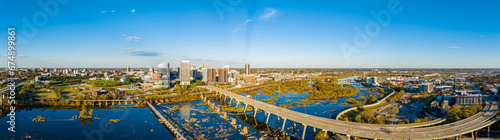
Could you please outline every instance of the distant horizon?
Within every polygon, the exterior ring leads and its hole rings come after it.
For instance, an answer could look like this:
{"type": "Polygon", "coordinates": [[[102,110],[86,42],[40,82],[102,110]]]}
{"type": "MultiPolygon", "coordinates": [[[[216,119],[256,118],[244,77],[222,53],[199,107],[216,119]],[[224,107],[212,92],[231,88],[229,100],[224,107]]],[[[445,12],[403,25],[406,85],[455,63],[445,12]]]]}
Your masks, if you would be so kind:
{"type": "MultiPolygon", "coordinates": [[[[488,70],[491,69],[496,70],[500,70],[500,68],[275,68],[267,67],[269,68],[262,67],[252,68],[251,66],[251,69],[424,69],[422,70],[429,69],[450,69],[467,70],[484,69],[488,70]]],[[[103,67],[44,67],[42,68],[52,69],[56,68],[57,69],[67,69],[69,68],[84,69],[127,69],[127,67],[107,67],[109,68],[103,67]]],[[[148,69],[151,67],[130,67],[130,69],[148,69]]],[[[18,69],[33,69],[40,68],[42,67],[22,67],[18,69]]],[[[230,67],[228,68],[235,69],[246,69],[243,67],[230,67]]],[[[5,67],[0,67],[0,69],[5,69],[5,67]]],[[[169,67],[172,68],[179,68],[177,67],[169,67]]],[[[152,67],[155,68],[159,68],[157,67],[152,67]]],[[[215,67],[213,68],[217,68],[219,67],[215,67]]]]}

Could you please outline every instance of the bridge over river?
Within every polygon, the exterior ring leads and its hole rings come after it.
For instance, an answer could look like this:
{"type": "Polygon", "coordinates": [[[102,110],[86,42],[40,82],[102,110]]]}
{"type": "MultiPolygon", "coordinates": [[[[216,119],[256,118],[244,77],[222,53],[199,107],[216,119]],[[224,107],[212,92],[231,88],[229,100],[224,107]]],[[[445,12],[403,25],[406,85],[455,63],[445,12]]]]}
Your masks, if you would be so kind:
{"type": "MultiPolygon", "coordinates": [[[[230,104],[234,100],[237,108],[241,104],[245,106],[245,111],[248,106],[252,106],[254,110],[254,116],[259,109],[269,114],[273,114],[284,119],[281,129],[283,132],[286,121],[292,121],[303,124],[304,127],[302,135],[303,140],[307,128],[321,129],[326,132],[332,132],[346,135],[348,138],[352,136],[357,137],[373,139],[430,139],[449,138],[461,136],[463,134],[470,133],[489,126],[498,120],[500,116],[495,116],[498,110],[498,103],[496,100],[489,98],[483,110],[475,115],[463,120],[448,124],[426,127],[421,128],[393,129],[384,125],[368,125],[364,123],[359,123],[342,121],[326,118],[310,115],[290,110],[242,96],[229,91],[224,90],[207,84],[206,88],[216,92],[218,97],[225,100],[229,99],[230,104]]],[[[269,115],[268,115],[264,122],[268,123],[269,115]]]]}

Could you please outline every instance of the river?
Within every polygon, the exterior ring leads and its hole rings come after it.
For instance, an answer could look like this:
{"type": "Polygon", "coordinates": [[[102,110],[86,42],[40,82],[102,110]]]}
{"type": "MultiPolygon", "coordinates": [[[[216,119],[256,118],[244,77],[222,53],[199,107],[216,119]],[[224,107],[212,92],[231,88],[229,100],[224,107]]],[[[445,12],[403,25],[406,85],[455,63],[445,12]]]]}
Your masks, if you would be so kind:
{"type": "MultiPolygon", "coordinates": [[[[72,116],[78,116],[81,112],[71,109],[25,108],[16,112],[15,134],[6,130],[10,125],[6,123],[10,117],[4,117],[0,119],[0,136],[4,139],[23,139],[27,138],[36,139],[70,139],[74,140],[85,139],[172,139],[174,138],[165,127],[161,124],[153,113],[146,107],[140,108],[112,109],[94,109],[92,115],[94,119],[82,121],[79,119],[72,120],[72,116]],[[39,116],[43,117],[45,121],[37,122],[32,120],[39,116]],[[121,119],[116,122],[111,121],[110,119],[121,119]]],[[[277,128],[281,129],[283,120],[274,115],[270,116],[268,124],[262,123],[266,120],[263,112],[258,112],[253,119],[253,111],[249,111],[245,114],[241,113],[228,113],[228,119],[224,119],[216,113],[212,113],[210,108],[201,101],[188,102],[154,105],[154,107],[168,119],[170,119],[180,129],[184,136],[189,138],[220,139],[254,139],[275,137],[279,135],[277,128]],[[240,134],[241,130],[245,128],[249,129],[247,134],[240,134]],[[236,124],[231,124],[234,118],[236,124]],[[179,109],[173,109],[176,105],[179,109]]],[[[357,98],[361,96],[377,95],[373,92],[360,91],[356,96],[306,102],[301,101],[310,94],[300,94],[280,93],[268,96],[268,95],[259,94],[248,96],[257,100],[265,100],[272,97],[276,99],[277,106],[288,104],[295,106],[299,104],[304,106],[287,108],[295,111],[312,115],[329,118],[334,118],[337,113],[342,109],[352,107],[342,103],[349,98],[357,98]]],[[[293,122],[287,121],[285,125],[285,131],[287,135],[301,138],[303,126],[298,123],[294,126],[293,122]]],[[[314,129],[308,128],[306,132],[306,139],[313,139],[314,135],[314,129]]],[[[223,104],[215,100],[209,100],[218,104],[223,104]]],[[[354,85],[358,87],[361,85],[354,85]]]]}

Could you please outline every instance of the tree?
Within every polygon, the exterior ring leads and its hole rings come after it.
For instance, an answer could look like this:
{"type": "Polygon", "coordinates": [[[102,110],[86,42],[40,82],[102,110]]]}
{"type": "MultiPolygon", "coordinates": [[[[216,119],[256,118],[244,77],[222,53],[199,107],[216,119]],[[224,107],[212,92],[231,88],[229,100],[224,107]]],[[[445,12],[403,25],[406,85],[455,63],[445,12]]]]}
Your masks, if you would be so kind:
{"type": "Polygon", "coordinates": [[[442,91],[438,91],[437,94],[444,97],[445,95],[446,94],[442,91]]]}
{"type": "Polygon", "coordinates": [[[321,131],[317,133],[314,138],[316,140],[328,140],[329,136],[330,135],[326,135],[326,138],[325,135],[326,132],[325,131],[321,131]]]}
{"type": "Polygon", "coordinates": [[[358,122],[362,122],[363,120],[362,121],[362,116],[359,114],[355,116],[355,121],[358,122]]]}
{"type": "Polygon", "coordinates": [[[377,116],[376,118],[375,116],[374,123],[377,124],[385,124],[385,119],[383,117],[379,116],[377,116]]]}
{"type": "Polygon", "coordinates": [[[394,114],[398,114],[399,112],[399,108],[395,106],[390,109],[390,113],[394,115],[394,114]]]}
{"type": "Polygon", "coordinates": [[[364,106],[360,106],[359,109],[360,111],[364,111],[365,107],[364,106]]]}
{"type": "Polygon", "coordinates": [[[402,124],[409,124],[410,122],[410,120],[408,119],[403,119],[402,122],[402,124]]]}

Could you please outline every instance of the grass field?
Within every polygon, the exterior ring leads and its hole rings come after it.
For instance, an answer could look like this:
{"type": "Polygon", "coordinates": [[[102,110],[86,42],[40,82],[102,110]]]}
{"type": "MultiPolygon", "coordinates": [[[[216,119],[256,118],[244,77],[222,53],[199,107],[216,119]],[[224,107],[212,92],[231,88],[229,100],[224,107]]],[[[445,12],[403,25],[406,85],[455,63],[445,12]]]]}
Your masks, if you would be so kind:
{"type": "Polygon", "coordinates": [[[31,96],[37,96],[43,98],[56,98],[56,94],[52,92],[49,92],[45,89],[37,89],[35,93],[36,94],[31,96]]]}
{"type": "MultiPolygon", "coordinates": [[[[75,82],[71,83],[64,83],[52,86],[51,88],[62,89],[63,91],[62,95],[67,96],[75,96],[81,93],[86,92],[90,92],[93,90],[97,90],[100,88],[98,87],[94,87],[87,84],[81,84],[81,82],[75,82]],[[79,89],[84,89],[82,90],[80,91],[79,89]],[[87,89],[89,90],[85,90],[85,89],[87,89]]],[[[40,88],[38,85],[34,94],[30,94],[31,97],[50,98],[55,98],[57,97],[55,93],[47,91],[48,90],[44,88],[40,88]]],[[[111,87],[108,88],[119,88],[130,87],[130,84],[128,84],[124,85],[111,87]]],[[[113,81],[100,80],[96,80],[97,82],[104,83],[113,83],[113,81]]],[[[130,91],[128,92],[133,92],[131,91],[130,91]]],[[[69,98],[67,97],[66,97],[64,98],[69,98]]]]}
{"type": "Polygon", "coordinates": [[[113,83],[113,81],[103,80],[94,80],[98,83],[108,84],[113,83]]]}

